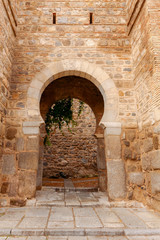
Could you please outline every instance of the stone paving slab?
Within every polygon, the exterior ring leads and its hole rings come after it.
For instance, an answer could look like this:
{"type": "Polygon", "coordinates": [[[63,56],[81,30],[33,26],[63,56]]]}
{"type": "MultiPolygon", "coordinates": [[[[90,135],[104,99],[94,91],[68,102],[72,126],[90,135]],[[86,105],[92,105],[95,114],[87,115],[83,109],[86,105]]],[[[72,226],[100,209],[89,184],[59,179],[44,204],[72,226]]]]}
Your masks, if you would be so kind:
{"type": "Polygon", "coordinates": [[[52,240],[56,239],[69,240],[92,240],[96,239],[107,240],[124,240],[122,239],[137,240],[160,240],[160,213],[154,211],[146,208],[141,205],[136,203],[124,202],[112,204],[108,202],[108,199],[105,193],[99,192],[80,192],[68,192],[66,193],[62,192],[58,193],[50,189],[43,189],[42,192],[37,194],[37,199],[31,202],[35,206],[30,205],[21,208],[17,207],[3,208],[0,209],[0,236],[0,240],[13,240],[11,239],[28,240],[36,239],[43,240],[52,240]],[[67,204],[71,204],[68,207],[67,204]]]}
{"type": "Polygon", "coordinates": [[[35,237],[37,236],[28,236],[30,237],[25,236],[21,237],[17,236],[11,236],[7,237],[0,237],[0,240],[159,240],[160,238],[160,236],[131,236],[133,237],[125,236],[113,236],[115,237],[109,236],[51,236],[47,237],[43,236],[39,237],[41,236],[35,237]]]}

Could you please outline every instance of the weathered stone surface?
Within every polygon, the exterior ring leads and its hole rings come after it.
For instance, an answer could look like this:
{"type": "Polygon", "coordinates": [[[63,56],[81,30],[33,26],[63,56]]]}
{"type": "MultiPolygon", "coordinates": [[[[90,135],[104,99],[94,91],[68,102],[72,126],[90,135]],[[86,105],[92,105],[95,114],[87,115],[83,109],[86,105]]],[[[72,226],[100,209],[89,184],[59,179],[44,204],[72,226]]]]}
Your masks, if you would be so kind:
{"type": "Polygon", "coordinates": [[[105,150],[106,158],[113,159],[120,159],[121,157],[121,148],[120,137],[118,136],[105,136],[105,150]]]}
{"type": "Polygon", "coordinates": [[[113,200],[123,198],[125,198],[126,194],[126,180],[124,164],[123,160],[110,160],[108,161],[107,162],[107,181],[109,197],[113,200]]]}
{"type": "Polygon", "coordinates": [[[16,168],[15,163],[16,165],[15,159],[15,155],[13,154],[5,154],[7,155],[3,155],[2,160],[3,160],[2,167],[2,174],[8,175],[12,175],[15,174],[16,170],[16,168]]]}
{"type": "Polygon", "coordinates": [[[38,166],[38,156],[39,156],[37,152],[21,152],[20,154],[19,152],[18,159],[19,157],[18,162],[18,167],[21,169],[28,169],[37,170],[38,166]]]}
{"type": "Polygon", "coordinates": [[[132,159],[132,153],[131,149],[127,147],[128,148],[125,148],[123,152],[123,156],[125,160],[130,159],[132,159]]]}
{"type": "Polygon", "coordinates": [[[136,153],[136,154],[140,155],[141,154],[140,141],[138,141],[134,143],[134,150],[136,153]]]}
{"type": "Polygon", "coordinates": [[[98,169],[102,169],[102,170],[106,169],[105,152],[104,138],[100,138],[98,139],[97,140],[97,165],[98,169]]]}
{"type": "Polygon", "coordinates": [[[126,135],[126,139],[132,142],[133,142],[136,137],[136,131],[134,130],[127,130],[126,135]]]}
{"type": "Polygon", "coordinates": [[[18,192],[20,197],[24,198],[28,197],[26,198],[33,198],[35,196],[36,188],[36,172],[26,171],[20,171],[19,174],[19,187],[18,192]]]}
{"type": "Polygon", "coordinates": [[[149,153],[148,154],[148,159],[150,163],[151,168],[156,170],[159,169],[160,169],[160,150],[155,150],[157,151],[153,151],[149,153]]]}
{"type": "Polygon", "coordinates": [[[16,135],[17,131],[17,129],[15,128],[9,128],[8,130],[7,128],[6,134],[6,138],[10,140],[14,139],[16,135]]]}
{"type": "Polygon", "coordinates": [[[16,141],[16,150],[19,151],[23,151],[24,149],[24,139],[22,138],[17,138],[16,141]]]}
{"type": "Polygon", "coordinates": [[[133,172],[129,173],[129,179],[130,183],[135,184],[139,186],[143,185],[144,183],[144,174],[141,172],[133,172]]]}
{"type": "Polygon", "coordinates": [[[153,145],[156,150],[158,150],[158,146],[159,142],[158,136],[154,136],[153,139],[153,145]]]}
{"type": "Polygon", "coordinates": [[[150,173],[151,181],[151,192],[154,194],[160,193],[160,172],[152,172],[150,173]]]}
{"type": "Polygon", "coordinates": [[[142,169],[145,170],[150,170],[151,169],[151,165],[150,160],[148,156],[148,154],[143,154],[142,157],[142,169]]]}
{"type": "Polygon", "coordinates": [[[38,151],[39,145],[39,138],[36,136],[29,136],[27,139],[26,148],[27,152],[28,150],[31,151],[38,151]]]}
{"type": "Polygon", "coordinates": [[[151,138],[147,138],[149,139],[145,139],[143,144],[144,152],[146,153],[153,150],[153,139],[151,138]]]}
{"type": "MultiPolygon", "coordinates": [[[[78,118],[79,101],[73,98],[73,108],[74,118],[76,119],[77,125],[72,128],[70,133],[65,125],[62,130],[64,134],[58,129],[54,132],[50,134],[50,138],[51,146],[44,146],[44,150],[40,147],[40,152],[44,151],[43,160],[43,177],[61,177],[60,172],[69,177],[79,178],[88,176],[92,177],[98,175],[97,167],[97,163],[99,168],[105,169],[106,165],[105,161],[104,144],[104,139],[97,139],[94,135],[96,128],[96,120],[92,110],[86,103],[83,107],[84,108],[80,116],[78,118]],[[98,149],[97,153],[97,143],[99,140],[98,149]]],[[[41,135],[43,139],[46,133],[45,129],[41,125],[41,135]]],[[[40,144],[43,146],[43,143],[40,144]]],[[[72,77],[70,80],[74,78],[72,77]]]]}

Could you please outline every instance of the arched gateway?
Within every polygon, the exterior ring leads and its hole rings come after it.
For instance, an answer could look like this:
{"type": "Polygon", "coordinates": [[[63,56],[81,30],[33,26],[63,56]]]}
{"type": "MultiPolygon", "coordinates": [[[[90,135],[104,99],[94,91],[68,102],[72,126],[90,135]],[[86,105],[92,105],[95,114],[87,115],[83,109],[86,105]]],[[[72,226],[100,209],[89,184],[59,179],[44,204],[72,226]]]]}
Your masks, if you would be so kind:
{"type": "MultiPolygon", "coordinates": [[[[98,89],[103,97],[104,103],[104,110],[103,115],[100,121],[100,125],[104,128],[105,150],[105,164],[101,164],[107,166],[107,170],[106,171],[103,165],[103,169],[98,169],[107,172],[105,179],[107,175],[107,190],[110,198],[112,199],[125,198],[125,175],[124,164],[121,158],[121,142],[120,144],[121,125],[118,119],[118,93],[114,83],[112,79],[110,79],[107,73],[96,65],[84,60],[73,60],[66,59],[68,60],[58,61],[50,64],[39,73],[35,75],[29,86],[27,94],[27,118],[29,119],[23,122],[23,133],[26,134],[32,138],[39,135],[39,127],[43,120],[40,113],[40,102],[41,96],[43,92],[47,87],[51,83],[55,80],[63,77],[72,76],[80,77],[84,79],[88,80],[94,84],[98,89]],[[118,179],[122,179],[119,181],[117,181],[117,176],[118,174],[118,179]]],[[[33,197],[35,190],[33,187],[33,191],[30,193],[29,197],[33,197]]],[[[105,180],[99,177],[101,183],[104,188],[103,182],[105,180]]],[[[101,135],[96,137],[101,138],[101,135]]],[[[38,157],[36,162],[38,163],[38,157]]]]}

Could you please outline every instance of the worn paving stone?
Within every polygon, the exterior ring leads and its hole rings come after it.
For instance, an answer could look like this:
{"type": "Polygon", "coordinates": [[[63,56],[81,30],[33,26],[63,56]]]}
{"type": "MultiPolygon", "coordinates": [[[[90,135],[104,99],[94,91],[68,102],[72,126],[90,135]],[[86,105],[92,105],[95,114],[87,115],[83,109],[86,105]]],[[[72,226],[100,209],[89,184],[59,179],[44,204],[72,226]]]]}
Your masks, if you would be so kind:
{"type": "MultiPolygon", "coordinates": [[[[19,229],[15,228],[17,229],[12,229],[11,231],[11,235],[14,236],[45,236],[44,231],[45,233],[44,229],[38,228],[39,229],[35,228],[36,229],[31,228],[33,229],[29,228],[19,229]]],[[[9,233],[8,235],[10,235],[9,233]]]]}
{"type": "Polygon", "coordinates": [[[26,239],[28,240],[46,240],[46,237],[44,236],[31,236],[26,239]]]}
{"type": "Polygon", "coordinates": [[[97,214],[103,223],[120,223],[120,220],[116,214],[111,211],[111,210],[107,208],[108,209],[102,208],[95,208],[95,210],[97,213],[97,214]]]}
{"type": "Polygon", "coordinates": [[[50,236],[49,235],[48,240],[68,240],[68,237],[64,236],[50,236]]]}
{"type": "Polygon", "coordinates": [[[63,221],[61,222],[69,221],[73,221],[73,215],[72,208],[68,207],[64,207],[58,208],[60,207],[54,207],[56,208],[52,208],[52,209],[49,220],[50,221],[54,222],[55,221],[63,221]]]}
{"type": "Polygon", "coordinates": [[[74,228],[74,222],[72,221],[65,221],[67,222],[61,221],[62,222],[58,221],[60,222],[54,221],[56,222],[50,221],[49,220],[47,228],[74,228]]]}
{"type": "Polygon", "coordinates": [[[136,215],[144,220],[144,221],[149,222],[151,221],[156,222],[160,222],[160,214],[156,213],[153,211],[148,211],[150,210],[143,212],[145,211],[142,211],[138,210],[140,211],[134,210],[131,209],[132,212],[136,214],[136,215]]]}
{"type": "Polygon", "coordinates": [[[99,220],[98,217],[75,217],[75,224],[77,228],[99,228],[103,227],[103,226],[99,220]]]}
{"type": "Polygon", "coordinates": [[[147,220],[146,224],[151,228],[157,228],[155,229],[160,228],[160,221],[158,222],[148,222],[147,220]]]}
{"type": "Polygon", "coordinates": [[[0,221],[0,228],[5,229],[11,228],[15,228],[16,226],[19,222],[20,221],[11,220],[11,218],[9,222],[9,220],[0,221]]]}
{"type": "Polygon", "coordinates": [[[108,237],[108,240],[127,240],[127,237],[121,236],[116,236],[112,237],[108,237]]]}
{"type": "Polygon", "coordinates": [[[72,236],[68,237],[68,240],[88,240],[87,237],[83,236],[72,236]]]}
{"type": "Polygon", "coordinates": [[[6,213],[5,215],[1,216],[0,217],[0,222],[3,221],[10,221],[11,219],[15,221],[20,221],[24,215],[24,213],[15,212],[17,213],[12,212],[14,213],[6,213]]]}
{"type": "Polygon", "coordinates": [[[30,217],[28,218],[32,217],[30,218],[34,217],[33,218],[39,217],[37,218],[41,217],[40,218],[48,217],[48,216],[50,209],[44,208],[30,208],[26,209],[25,213],[25,217],[30,217]]]}
{"type": "Polygon", "coordinates": [[[92,209],[94,208],[89,207],[87,208],[73,208],[74,213],[75,217],[96,217],[96,214],[94,210],[92,209]]]}
{"type": "Polygon", "coordinates": [[[148,237],[144,236],[132,236],[127,238],[130,240],[148,240],[148,237]]]}
{"type": "Polygon", "coordinates": [[[18,228],[24,228],[22,229],[27,228],[25,229],[32,228],[30,229],[37,228],[45,228],[47,223],[47,218],[38,218],[40,217],[35,218],[31,218],[25,217],[22,221],[18,226],[18,228]]]}
{"type": "Polygon", "coordinates": [[[124,224],[120,223],[110,223],[102,222],[104,227],[107,228],[124,228],[124,224]]]}
{"type": "Polygon", "coordinates": [[[26,240],[27,239],[28,240],[26,236],[22,237],[17,237],[19,236],[14,237],[10,236],[12,237],[8,237],[7,240],[26,240]]]}
{"type": "Polygon", "coordinates": [[[117,208],[118,209],[114,208],[113,210],[119,217],[126,226],[126,227],[131,228],[145,228],[143,229],[147,228],[147,226],[139,217],[135,215],[127,209],[117,208]]]}
{"type": "Polygon", "coordinates": [[[88,240],[107,240],[109,239],[105,236],[88,236],[88,240]]]}

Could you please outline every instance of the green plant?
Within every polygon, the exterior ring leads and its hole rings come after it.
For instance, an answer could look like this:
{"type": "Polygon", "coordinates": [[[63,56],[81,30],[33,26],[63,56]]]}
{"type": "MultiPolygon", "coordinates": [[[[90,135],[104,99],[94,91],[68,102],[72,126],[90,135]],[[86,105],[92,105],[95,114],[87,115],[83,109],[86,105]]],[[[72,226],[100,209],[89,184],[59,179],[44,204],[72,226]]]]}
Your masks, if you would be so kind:
{"type": "MultiPolygon", "coordinates": [[[[55,131],[58,128],[62,133],[63,135],[62,127],[65,125],[67,125],[68,129],[68,131],[72,132],[71,130],[71,126],[72,128],[77,125],[77,123],[73,118],[73,106],[72,108],[73,103],[73,99],[71,98],[68,98],[57,101],[51,108],[50,108],[46,116],[45,125],[47,135],[44,140],[44,144],[50,146],[51,144],[49,139],[50,133],[55,131]]],[[[78,113],[78,117],[80,116],[83,110],[84,105],[83,101],[79,100],[79,106],[78,113]]]]}

